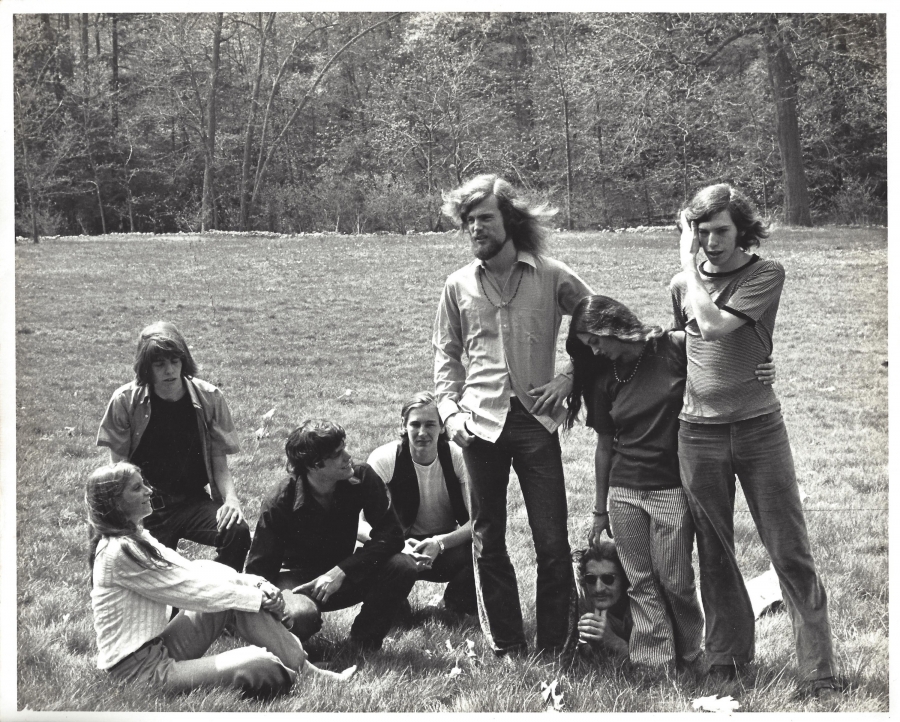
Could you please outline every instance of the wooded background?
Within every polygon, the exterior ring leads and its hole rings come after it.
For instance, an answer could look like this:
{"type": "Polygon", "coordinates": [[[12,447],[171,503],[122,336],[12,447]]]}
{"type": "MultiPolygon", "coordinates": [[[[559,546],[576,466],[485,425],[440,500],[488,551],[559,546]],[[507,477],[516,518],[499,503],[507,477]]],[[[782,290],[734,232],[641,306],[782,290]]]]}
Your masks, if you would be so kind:
{"type": "Polygon", "coordinates": [[[136,14],[19,14],[14,17],[15,191],[16,234],[25,236],[202,230],[400,232],[448,229],[440,214],[441,192],[480,172],[497,172],[558,205],[558,227],[599,228],[671,223],[684,200],[705,183],[729,180],[747,191],[767,217],[787,223],[887,223],[886,16],[873,14],[490,13],[252,13],[136,14]]]}

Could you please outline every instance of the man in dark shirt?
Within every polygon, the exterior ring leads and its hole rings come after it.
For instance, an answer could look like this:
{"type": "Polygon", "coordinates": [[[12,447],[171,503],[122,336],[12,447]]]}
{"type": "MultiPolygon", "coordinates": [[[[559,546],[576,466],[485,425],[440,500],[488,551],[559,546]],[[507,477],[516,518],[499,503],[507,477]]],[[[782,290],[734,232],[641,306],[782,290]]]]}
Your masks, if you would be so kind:
{"type": "Polygon", "coordinates": [[[96,444],[109,447],[111,463],[127,460],[138,466],[153,489],[153,514],[144,521],[145,528],[160,542],[174,549],[181,538],[218,548],[215,560],[241,572],[250,542],[250,529],[243,515],[226,457],[240,450],[238,438],[227,404],[219,388],[196,377],[198,368],[182,335],[172,323],[161,321],[144,328],[140,334],[134,362],[135,380],[114,391],[100,425],[96,444]],[[205,491],[208,484],[213,498],[205,491]]]}
{"type": "Polygon", "coordinates": [[[263,502],[245,571],[262,576],[292,594],[286,595],[286,611],[293,620],[292,631],[303,641],[321,628],[321,613],[364,603],[351,628],[350,639],[365,649],[379,649],[400,607],[414,585],[418,572],[409,566],[401,553],[404,545],[403,532],[382,479],[366,464],[353,465],[345,444],[346,433],[339,425],[325,420],[307,420],[289,435],[285,448],[290,477],[276,485],[263,502]],[[371,538],[354,553],[360,510],[372,524],[371,538]]]}

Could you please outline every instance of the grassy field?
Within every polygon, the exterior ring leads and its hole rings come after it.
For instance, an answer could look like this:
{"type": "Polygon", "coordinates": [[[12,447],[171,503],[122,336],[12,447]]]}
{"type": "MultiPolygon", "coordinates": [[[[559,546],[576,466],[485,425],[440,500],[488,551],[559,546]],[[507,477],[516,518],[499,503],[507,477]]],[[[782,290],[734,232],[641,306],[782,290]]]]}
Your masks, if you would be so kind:
{"type": "MultiPolygon", "coordinates": [[[[718,691],[703,680],[638,680],[610,663],[566,669],[532,658],[510,664],[493,659],[478,629],[453,627],[419,612],[420,625],[393,631],[382,653],[369,657],[359,675],[346,686],[308,679],[293,695],[270,703],[245,702],[232,692],[200,690],[185,696],[161,696],[116,684],[96,669],[86,561],[87,527],[82,507],[83,479],[108,457],[95,444],[97,425],[112,391],[131,377],[131,359],[139,328],[156,319],[173,320],[187,337],[204,378],[225,390],[244,448],[230,463],[252,527],[263,490],[282,475],[283,442],[287,432],[306,417],[332,417],[348,430],[348,446],[358,461],[395,435],[399,404],[410,391],[431,387],[431,326],[444,278],[469,260],[467,244],[453,235],[356,237],[312,236],[289,238],[217,236],[115,237],[52,240],[16,248],[18,707],[34,710],[223,711],[513,712],[546,710],[540,684],[557,680],[565,712],[690,712],[692,699],[718,691]],[[271,423],[261,418],[275,408],[271,423]]],[[[887,246],[885,229],[777,230],[762,252],[782,262],[788,273],[776,334],[777,390],[783,402],[818,566],[828,589],[837,661],[848,686],[838,710],[883,712],[889,709],[887,246]]],[[[573,266],[594,289],[626,302],[646,320],[666,324],[671,314],[667,283],[677,268],[677,236],[672,232],[639,234],[559,233],[552,254],[573,266]]],[[[757,627],[757,658],[741,682],[741,711],[792,712],[821,710],[817,703],[794,697],[796,666],[788,616],[783,612],[762,618],[757,627]]],[[[579,426],[563,439],[573,549],[585,543],[593,494],[593,433],[579,426]]],[[[510,537],[529,629],[533,630],[534,553],[516,482],[510,486],[510,537]]],[[[765,571],[769,563],[740,497],[736,517],[738,557],[746,576],[765,571]]],[[[329,615],[314,647],[328,659],[339,655],[354,609],[329,615]]],[[[420,582],[412,592],[412,608],[421,610],[440,589],[420,582]]]]}

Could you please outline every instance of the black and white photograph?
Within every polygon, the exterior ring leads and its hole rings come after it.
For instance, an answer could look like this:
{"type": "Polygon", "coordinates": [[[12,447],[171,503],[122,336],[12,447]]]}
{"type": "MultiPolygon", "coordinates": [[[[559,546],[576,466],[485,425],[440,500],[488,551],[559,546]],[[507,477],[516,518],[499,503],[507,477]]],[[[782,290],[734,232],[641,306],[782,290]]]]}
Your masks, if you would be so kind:
{"type": "Polygon", "coordinates": [[[0,717],[21,720],[138,719],[149,713],[783,713],[889,713],[888,30],[896,24],[885,3],[773,7],[511,4],[387,8],[299,3],[125,4],[5,0],[0,11],[4,157],[0,385],[0,717]]]}

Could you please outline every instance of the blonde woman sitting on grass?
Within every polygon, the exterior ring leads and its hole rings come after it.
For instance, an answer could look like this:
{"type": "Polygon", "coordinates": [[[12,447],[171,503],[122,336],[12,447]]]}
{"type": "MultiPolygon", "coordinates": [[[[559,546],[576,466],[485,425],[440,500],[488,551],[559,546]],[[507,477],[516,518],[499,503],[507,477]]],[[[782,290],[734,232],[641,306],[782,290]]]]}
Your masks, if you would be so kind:
{"type": "Polygon", "coordinates": [[[281,623],[285,603],[280,590],[262,578],[238,573],[229,567],[209,560],[191,561],[159,543],[142,527],[142,520],[151,513],[151,491],[135,465],[121,462],[96,469],[87,480],[85,497],[91,529],[92,605],[99,652],[98,667],[120,679],[158,685],[169,691],[185,691],[201,685],[230,686],[253,696],[269,696],[287,691],[300,675],[308,671],[343,680],[353,674],[353,667],[340,674],[319,670],[307,662],[301,643],[281,623]],[[230,621],[236,635],[252,645],[207,657],[202,657],[230,621]],[[171,606],[181,609],[170,621],[171,606]]]}

